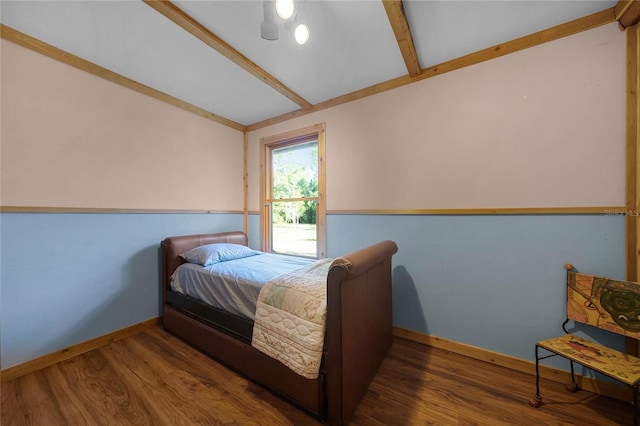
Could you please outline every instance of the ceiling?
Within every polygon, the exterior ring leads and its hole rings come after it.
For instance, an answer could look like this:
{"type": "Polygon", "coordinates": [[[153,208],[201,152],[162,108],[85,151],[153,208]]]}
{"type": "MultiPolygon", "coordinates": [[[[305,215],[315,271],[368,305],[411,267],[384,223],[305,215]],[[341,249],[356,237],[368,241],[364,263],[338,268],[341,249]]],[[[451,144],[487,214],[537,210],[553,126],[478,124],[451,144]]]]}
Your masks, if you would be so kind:
{"type": "MultiPolygon", "coordinates": [[[[268,41],[260,38],[260,25],[263,19],[263,1],[186,1],[162,2],[131,0],[83,1],[2,1],[0,5],[0,21],[6,26],[178,99],[244,127],[300,110],[404,76],[410,72],[388,14],[381,0],[308,0],[301,6],[299,16],[311,28],[311,37],[307,45],[298,45],[285,31],[280,21],[280,40],[268,41]]],[[[423,69],[616,6],[616,0],[548,1],[447,1],[403,0],[399,22],[408,24],[419,66],[423,69]]]]}

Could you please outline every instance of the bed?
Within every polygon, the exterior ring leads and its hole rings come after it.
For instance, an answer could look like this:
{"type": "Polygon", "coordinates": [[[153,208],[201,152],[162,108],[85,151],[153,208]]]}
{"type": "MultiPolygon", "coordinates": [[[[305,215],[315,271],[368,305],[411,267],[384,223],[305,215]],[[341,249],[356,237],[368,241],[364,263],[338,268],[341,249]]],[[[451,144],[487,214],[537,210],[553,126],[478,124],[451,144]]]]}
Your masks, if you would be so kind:
{"type": "Polygon", "coordinates": [[[161,242],[162,260],[163,328],[234,370],[298,405],[314,416],[333,425],[347,424],[377,371],[392,343],[392,310],[391,261],[398,248],[393,241],[384,241],[340,257],[345,261],[329,266],[326,282],[326,330],[318,378],[309,379],[297,374],[280,362],[255,349],[251,344],[253,321],[241,315],[233,314],[171,289],[171,276],[186,261],[180,255],[193,248],[214,243],[229,243],[247,246],[247,236],[242,231],[220,233],[168,237],[161,242]]]}

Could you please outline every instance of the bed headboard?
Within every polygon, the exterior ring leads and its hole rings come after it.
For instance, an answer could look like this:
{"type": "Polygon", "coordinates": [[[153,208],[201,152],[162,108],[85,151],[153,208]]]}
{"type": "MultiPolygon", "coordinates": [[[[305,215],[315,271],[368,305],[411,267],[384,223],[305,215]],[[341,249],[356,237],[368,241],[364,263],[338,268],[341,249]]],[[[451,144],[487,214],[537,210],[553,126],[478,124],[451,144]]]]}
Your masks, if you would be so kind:
{"type": "Polygon", "coordinates": [[[246,234],[241,231],[234,231],[219,233],[168,237],[161,242],[163,267],[162,265],[163,299],[165,298],[165,294],[169,284],[170,277],[179,265],[185,262],[180,255],[188,250],[202,245],[216,243],[232,243],[244,245],[248,245],[248,240],[246,234]]]}

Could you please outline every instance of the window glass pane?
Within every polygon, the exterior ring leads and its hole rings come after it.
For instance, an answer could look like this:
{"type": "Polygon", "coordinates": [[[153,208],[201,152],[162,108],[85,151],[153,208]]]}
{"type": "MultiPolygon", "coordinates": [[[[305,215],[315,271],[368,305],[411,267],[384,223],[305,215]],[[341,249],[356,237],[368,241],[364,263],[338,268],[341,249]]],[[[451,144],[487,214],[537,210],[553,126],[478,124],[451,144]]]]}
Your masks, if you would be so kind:
{"type": "Polygon", "coordinates": [[[279,202],[272,203],[272,250],[277,253],[290,254],[313,257],[317,257],[317,242],[316,217],[317,203],[313,200],[305,201],[279,202]]]}
{"type": "Polygon", "coordinates": [[[272,190],[274,199],[309,198],[318,196],[318,147],[317,140],[288,147],[274,149],[272,152],[272,190]]]}

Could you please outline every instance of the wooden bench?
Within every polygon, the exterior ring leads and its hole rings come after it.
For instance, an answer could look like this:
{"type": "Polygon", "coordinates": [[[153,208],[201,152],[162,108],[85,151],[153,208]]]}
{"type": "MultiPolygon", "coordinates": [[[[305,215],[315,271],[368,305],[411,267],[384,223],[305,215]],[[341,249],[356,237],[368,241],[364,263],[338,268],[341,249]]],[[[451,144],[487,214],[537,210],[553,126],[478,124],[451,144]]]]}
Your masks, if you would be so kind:
{"type": "Polygon", "coordinates": [[[562,356],[570,361],[572,382],[567,388],[571,393],[579,389],[574,375],[574,362],[614,379],[632,388],[633,392],[633,425],[638,426],[638,386],[640,382],[640,358],[629,355],[569,333],[566,328],[567,323],[571,320],[593,326],[640,340],[640,283],[614,280],[608,278],[578,273],[571,264],[567,264],[567,317],[562,325],[565,335],[537,342],[535,346],[536,366],[536,396],[528,402],[537,409],[542,403],[539,386],[539,361],[554,356],[562,356]],[[540,348],[549,351],[550,355],[540,356],[540,348]]]}

